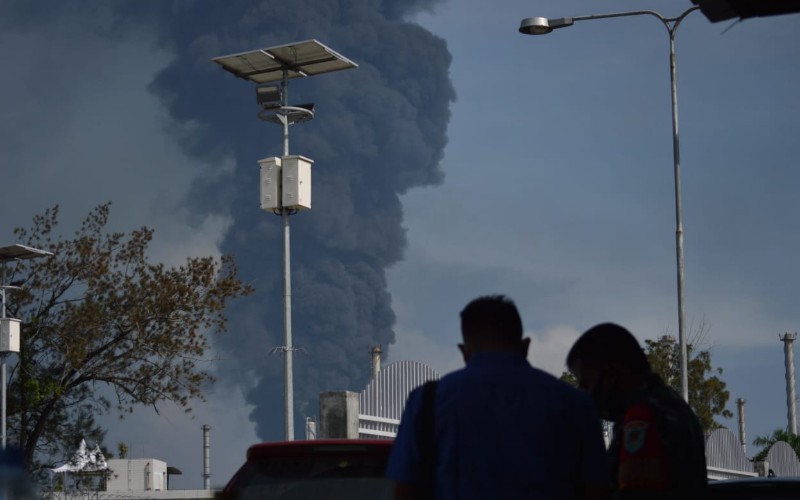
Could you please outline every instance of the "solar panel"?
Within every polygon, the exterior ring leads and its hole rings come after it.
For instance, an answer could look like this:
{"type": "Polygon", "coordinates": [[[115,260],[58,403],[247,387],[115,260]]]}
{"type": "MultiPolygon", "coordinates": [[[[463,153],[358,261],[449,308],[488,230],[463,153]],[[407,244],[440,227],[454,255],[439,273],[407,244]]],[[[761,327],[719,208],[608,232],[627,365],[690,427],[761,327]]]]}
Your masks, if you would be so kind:
{"type": "Polygon", "coordinates": [[[18,244],[8,246],[0,247],[0,262],[15,260],[22,260],[43,256],[54,255],[50,252],[18,244]]]}
{"type": "Polygon", "coordinates": [[[312,39],[263,49],[217,57],[212,60],[237,77],[249,80],[259,84],[283,80],[285,70],[288,79],[310,76],[357,67],[357,64],[338,53],[316,40],[312,39]]]}

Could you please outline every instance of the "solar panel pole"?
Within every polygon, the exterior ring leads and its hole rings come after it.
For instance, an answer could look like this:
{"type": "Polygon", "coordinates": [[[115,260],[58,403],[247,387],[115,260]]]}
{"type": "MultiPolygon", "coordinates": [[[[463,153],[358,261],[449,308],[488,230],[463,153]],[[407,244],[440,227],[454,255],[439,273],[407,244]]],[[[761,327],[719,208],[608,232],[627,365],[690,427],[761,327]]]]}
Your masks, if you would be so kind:
{"type": "Polygon", "coordinates": [[[54,255],[50,252],[17,244],[0,248],[0,261],[2,265],[0,269],[0,299],[2,303],[0,321],[0,357],[0,405],[1,435],[0,444],[4,450],[7,444],[6,404],[7,380],[6,357],[12,352],[19,352],[19,333],[20,323],[17,319],[7,318],[6,299],[6,291],[21,289],[17,286],[5,284],[6,262],[49,256],[54,255]]]}
{"type": "MultiPolygon", "coordinates": [[[[263,109],[258,116],[263,120],[275,122],[274,117],[283,127],[283,159],[274,159],[278,165],[289,156],[289,125],[310,120],[314,117],[313,104],[294,106],[288,105],[288,79],[311,76],[358,67],[355,63],[315,40],[307,40],[289,44],[219,57],[212,60],[237,77],[251,81],[259,85],[280,81],[281,94],[277,107],[269,98],[275,96],[267,89],[266,97],[257,91],[258,100],[263,109]]],[[[284,316],[284,345],[270,351],[284,353],[285,420],[285,440],[294,440],[293,383],[293,356],[291,311],[290,236],[289,217],[302,208],[310,208],[310,180],[309,176],[308,206],[301,204],[299,191],[294,193],[295,205],[286,206],[283,202],[283,173],[281,173],[281,187],[277,197],[278,205],[270,204],[265,208],[262,199],[262,208],[281,216],[283,229],[283,294],[284,316]]],[[[303,158],[303,162],[310,170],[310,160],[303,158]]]]}
{"type": "MultiPolygon", "coordinates": [[[[7,443],[6,412],[7,404],[6,393],[7,377],[6,358],[9,352],[4,350],[0,352],[0,357],[2,360],[0,382],[2,386],[2,403],[0,406],[2,406],[2,450],[6,449],[7,443]]],[[[0,294],[2,298],[2,320],[6,320],[6,289],[5,282],[6,262],[3,260],[2,269],[2,277],[0,277],[0,294]]]]}
{"type": "MultiPolygon", "coordinates": [[[[1,374],[0,377],[1,390],[2,394],[0,398],[2,400],[0,405],[2,408],[1,414],[2,426],[2,449],[5,450],[7,445],[7,378],[7,372],[6,361],[7,355],[11,352],[4,349],[0,353],[1,364],[0,369],[1,374]]],[[[3,260],[0,281],[0,294],[2,302],[2,316],[0,319],[3,323],[3,329],[7,328],[7,323],[6,310],[6,290],[18,287],[6,286],[5,284],[6,262],[3,260]]]]}
{"type": "MultiPolygon", "coordinates": [[[[283,269],[284,337],[285,350],[284,355],[285,403],[285,437],[288,442],[294,440],[294,422],[293,407],[294,403],[293,392],[293,356],[291,310],[291,290],[290,229],[289,218],[292,210],[282,205],[280,209],[283,227],[283,269]]],[[[289,156],[289,120],[287,115],[279,114],[283,127],[283,157],[289,156]]],[[[281,104],[283,108],[288,107],[288,69],[284,67],[283,72],[281,104]]]]}

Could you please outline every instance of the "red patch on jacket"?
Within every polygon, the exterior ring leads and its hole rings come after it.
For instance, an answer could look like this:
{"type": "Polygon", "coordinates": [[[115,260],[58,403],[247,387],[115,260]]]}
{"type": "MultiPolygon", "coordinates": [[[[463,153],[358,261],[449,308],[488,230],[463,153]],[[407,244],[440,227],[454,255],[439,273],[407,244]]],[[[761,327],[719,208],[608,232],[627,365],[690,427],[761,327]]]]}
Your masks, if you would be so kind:
{"type": "Polygon", "coordinates": [[[623,419],[623,426],[622,445],[620,450],[618,480],[618,486],[620,490],[663,490],[668,487],[668,460],[661,437],[656,427],[652,412],[646,405],[640,404],[630,408],[623,419]]]}

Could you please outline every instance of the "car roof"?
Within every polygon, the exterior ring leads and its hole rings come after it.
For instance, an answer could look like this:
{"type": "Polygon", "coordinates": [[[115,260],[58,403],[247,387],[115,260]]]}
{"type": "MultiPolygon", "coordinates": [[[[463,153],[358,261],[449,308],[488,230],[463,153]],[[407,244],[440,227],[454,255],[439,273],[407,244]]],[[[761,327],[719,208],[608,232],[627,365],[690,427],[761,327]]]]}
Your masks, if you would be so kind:
{"type": "Polygon", "coordinates": [[[709,485],[713,485],[716,487],[724,487],[727,485],[733,487],[740,487],[749,484],[757,485],[766,484],[774,484],[778,483],[783,484],[800,484],[800,477],[788,477],[784,476],[778,477],[765,477],[740,478],[719,480],[709,482],[709,485]]]}
{"type": "Polygon", "coordinates": [[[710,498],[745,499],[776,499],[789,498],[793,499],[800,498],[800,477],[758,477],[756,478],[734,479],[714,481],[709,483],[710,498]]]}
{"type": "Polygon", "coordinates": [[[250,446],[247,451],[247,460],[278,456],[293,455],[325,454],[329,453],[342,454],[365,454],[388,455],[393,441],[385,439],[327,439],[325,440],[304,440],[260,443],[250,446]]]}

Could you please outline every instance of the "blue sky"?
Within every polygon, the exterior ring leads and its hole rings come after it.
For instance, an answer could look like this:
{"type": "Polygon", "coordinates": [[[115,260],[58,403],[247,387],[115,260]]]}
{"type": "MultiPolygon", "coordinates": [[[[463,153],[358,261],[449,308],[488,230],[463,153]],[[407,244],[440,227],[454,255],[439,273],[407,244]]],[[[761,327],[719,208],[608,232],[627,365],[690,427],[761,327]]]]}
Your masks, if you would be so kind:
{"type": "MultiPolygon", "coordinates": [[[[477,2],[450,3],[420,23],[447,39],[453,58],[451,74],[457,90],[444,165],[447,181],[440,187],[415,191],[404,198],[410,245],[406,258],[389,273],[398,314],[398,344],[393,354],[426,353],[432,364],[453,343],[458,327],[456,311],[471,297],[489,291],[505,292],[517,300],[533,342],[531,361],[559,374],[570,342],[590,325],[607,320],[625,324],[642,339],[677,332],[672,145],[667,31],[651,16],[585,21],[539,38],[517,34],[515,23],[528,16],[558,17],[651,9],[673,17],[683,12],[674,2],[568,2],[512,2],[500,9],[477,2]]],[[[798,15],[711,25],[700,12],[690,14],[678,29],[676,48],[681,149],[687,327],[708,326],[705,341],[731,392],[731,401],[745,397],[748,439],[787,424],[782,346],[777,334],[797,331],[796,262],[798,208],[791,196],[800,186],[796,169],[799,97],[792,92],[798,85],[798,15]]],[[[459,366],[456,351],[451,348],[447,368],[459,366]]],[[[725,423],[736,430],[735,420],[725,423]]]]}
{"type": "MultiPolygon", "coordinates": [[[[506,293],[518,303],[532,345],[530,362],[559,375],[569,346],[583,330],[601,321],[621,322],[642,339],[677,333],[672,156],[667,31],[650,16],[580,22],[541,38],[518,34],[519,20],[531,16],[561,17],[645,9],[678,16],[690,1],[505,1],[501,5],[473,0],[449,0],[409,18],[445,42],[452,58],[448,73],[456,94],[446,132],[449,139],[439,166],[445,177],[440,184],[409,189],[401,198],[407,243],[401,260],[388,267],[386,278],[396,322],[386,361],[415,358],[443,372],[460,367],[457,313],[470,298],[487,293],[506,293]]],[[[747,440],[786,425],[786,400],[781,333],[797,331],[800,269],[797,264],[800,137],[800,15],[711,24],[697,11],[679,27],[677,39],[687,326],[709,328],[704,340],[731,393],[730,411],[736,398],[746,398],[747,440]]],[[[152,258],[179,264],[188,255],[218,254],[233,223],[226,210],[198,210],[195,188],[198,181],[223,179],[247,164],[255,180],[257,158],[273,154],[280,136],[257,121],[248,85],[223,74],[208,61],[208,82],[248,98],[226,117],[265,142],[249,146],[252,156],[231,154],[235,144],[207,156],[192,154],[178,138],[201,134],[202,119],[178,121],[150,85],[158,73],[188,51],[156,43],[157,35],[146,26],[113,34],[98,28],[113,14],[98,1],[90,10],[61,10],[58,17],[32,18],[24,7],[4,17],[0,38],[8,69],[0,77],[0,168],[4,193],[0,203],[0,229],[8,240],[13,228],[54,203],[61,204],[65,228],[76,223],[93,206],[112,199],[114,224],[127,230],[145,224],[157,228],[152,258]]],[[[246,446],[258,440],[242,385],[222,385],[196,407],[193,421],[167,405],[158,416],[144,408],[122,423],[110,417],[109,447],[126,440],[135,456],[156,456],[185,471],[172,486],[201,487],[201,424],[212,425],[212,484],[222,484],[243,460],[246,446]]],[[[313,126],[323,127],[337,118],[331,105],[319,107],[313,126]]],[[[278,219],[258,213],[262,230],[279,232],[278,219]]],[[[301,154],[314,129],[292,145],[301,154]]],[[[320,77],[320,86],[331,85],[343,74],[320,77]]],[[[366,348],[351,357],[368,367],[366,348]]],[[[292,222],[301,227],[312,216],[303,213],[292,222]]],[[[260,47],[246,41],[232,52],[260,47]]],[[[280,363],[264,354],[263,363],[280,363]]],[[[305,81],[291,83],[302,92],[305,81]]]]}

